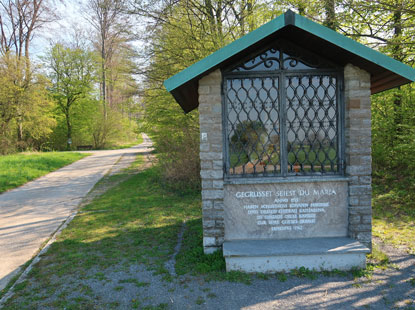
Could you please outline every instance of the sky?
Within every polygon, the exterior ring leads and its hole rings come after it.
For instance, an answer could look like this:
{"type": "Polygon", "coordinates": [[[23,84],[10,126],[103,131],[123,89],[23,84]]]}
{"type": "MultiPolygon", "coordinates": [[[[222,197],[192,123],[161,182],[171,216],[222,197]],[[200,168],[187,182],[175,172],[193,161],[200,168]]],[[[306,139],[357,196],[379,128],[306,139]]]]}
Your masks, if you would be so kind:
{"type": "Polygon", "coordinates": [[[74,26],[81,29],[87,29],[89,26],[87,22],[81,13],[81,4],[86,2],[84,0],[65,0],[63,3],[59,2],[56,3],[56,13],[59,17],[59,20],[51,22],[47,24],[35,34],[34,38],[31,44],[31,54],[35,56],[42,56],[51,44],[51,42],[64,41],[69,39],[74,32],[74,26]]]}
{"type": "MultiPolygon", "coordinates": [[[[50,0],[55,1],[56,11],[56,15],[60,17],[58,20],[48,23],[34,35],[34,37],[31,43],[30,50],[32,60],[38,63],[42,63],[40,57],[44,56],[47,51],[53,43],[60,42],[69,42],[74,37],[75,33],[84,32],[86,40],[93,39],[87,35],[91,33],[91,27],[89,23],[86,19],[83,13],[82,6],[86,4],[88,0],[50,0]]],[[[145,42],[138,39],[130,43],[138,51],[142,50],[145,45],[145,42]]],[[[134,25],[137,29],[141,29],[144,26],[137,24],[135,21],[134,25]]]]}

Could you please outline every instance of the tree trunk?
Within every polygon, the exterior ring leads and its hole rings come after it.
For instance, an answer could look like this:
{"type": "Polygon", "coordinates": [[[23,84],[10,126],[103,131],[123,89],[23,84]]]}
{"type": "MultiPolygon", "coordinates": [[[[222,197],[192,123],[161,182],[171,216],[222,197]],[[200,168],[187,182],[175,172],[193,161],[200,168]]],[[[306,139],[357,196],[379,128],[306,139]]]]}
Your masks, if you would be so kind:
{"type": "Polygon", "coordinates": [[[336,30],[336,25],[335,6],[335,0],[325,0],[324,4],[325,8],[326,18],[324,22],[324,25],[329,28],[333,30],[336,30]]]}
{"type": "Polygon", "coordinates": [[[23,139],[23,131],[22,118],[20,117],[19,116],[18,121],[17,136],[19,145],[19,149],[21,147],[20,143],[22,143],[23,139]]]}
{"type": "Polygon", "coordinates": [[[102,68],[101,66],[102,72],[102,101],[103,105],[104,119],[107,119],[107,97],[106,74],[106,53],[105,48],[106,48],[105,44],[105,40],[106,40],[104,31],[102,31],[102,35],[101,39],[102,39],[101,53],[102,63],[101,62],[102,68]]]}
{"type": "Polygon", "coordinates": [[[299,15],[304,16],[305,14],[305,7],[304,2],[303,4],[302,2],[298,4],[298,9],[299,15]]]}
{"type": "Polygon", "coordinates": [[[24,142],[23,144],[23,114],[22,110],[23,108],[21,100],[21,96],[19,96],[17,95],[14,100],[15,100],[17,109],[16,117],[17,129],[17,147],[19,151],[23,151],[24,147],[23,149],[24,142]]]}
{"type": "Polygon", "coordinates": [[[72,140],[72,127],[70,117],[70,112],[68,107],[65,111],[65,115],[67,126],[67,149],[68,151],[71,150],[72,140]]]}
{"type": "MultiPolygon", "coordinates": [[[[403,55],[402,50],[400,44],[400,37],[402,33],[402,3],[397,2],[393,15],[394,31],[392,43],[393,44],[392,49],[392,54],[395,59],[399,61],[403,61],[403,55]]],[[[398,141],[403,129],[401,127],[403,121],[402,108],[402,95],[400,91],[400,87],[398,87],[398,90],[394,97],[394,115],[395,131],[396,135],[394,140],[398,141]]]]}
{"type": "Polygon", "coordinates": [[[249,32],[253,32],[252,31],[256,29],[254,29],[253,12],[253,0],[247,0],[247,6],[248,20],[249,32]]]}

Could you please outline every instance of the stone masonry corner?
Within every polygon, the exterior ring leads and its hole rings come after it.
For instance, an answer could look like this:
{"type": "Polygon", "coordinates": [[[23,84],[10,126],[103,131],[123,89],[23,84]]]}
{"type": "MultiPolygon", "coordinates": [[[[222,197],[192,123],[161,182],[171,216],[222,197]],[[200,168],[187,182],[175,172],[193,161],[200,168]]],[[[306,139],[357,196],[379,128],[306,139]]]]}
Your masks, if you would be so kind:
{"type": "Polygon", "coordinates": [[[349,64],[344,68],[345,96],[345,133],[346,147],[345,151],[346,159],[346,175],[350,178],[349,185],[349,236],[357,240],[371,249],[372,214],[371,197],[372,199],[371,178],[371,126],[370,75],[366,71],[349,64]]]}
{"type": "Polygon", "coordinates": [[[224,196],[223,175],[223,156],[222,113],[221,90],[222,76],[220,70],[216,70],[199,80],[199,100],[200,142],[200,150],[201,172],[202,185],[203,239],[204,253],[209,254],[221,248],[224,238],[224,219],[223,200],[224,196]]]}

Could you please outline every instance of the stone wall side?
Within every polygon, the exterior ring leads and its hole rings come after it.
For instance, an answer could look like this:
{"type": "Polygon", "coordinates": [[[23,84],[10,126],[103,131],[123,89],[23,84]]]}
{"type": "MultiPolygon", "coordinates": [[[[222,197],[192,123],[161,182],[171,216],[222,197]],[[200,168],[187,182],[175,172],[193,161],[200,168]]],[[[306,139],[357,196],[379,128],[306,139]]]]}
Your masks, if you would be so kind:
{"type": "Polygon", "coordinates": [[[372,227],[372,213],[371,200],[372,196],[371,181],[371,125],[370,74],[353,65],[347,64],[344,71],[345,93],[345,134],[346,146],[345,150],[346,160],[346,175],[350,177],[349,186],[349,236],[359,241],[371,249],[372,227]]]}
{"type": "Polygon", "coordinates": [[[222,117],[221,87],[222,79],[221,70],[217,70],[199,80],[199,109],[200,135],[200,153],[202,188],[203,238],[204,253],[208,254],[217,250],[221,247],[224,240],[224,210],[223,197],[224,199],[223,150],[222,117]]]}

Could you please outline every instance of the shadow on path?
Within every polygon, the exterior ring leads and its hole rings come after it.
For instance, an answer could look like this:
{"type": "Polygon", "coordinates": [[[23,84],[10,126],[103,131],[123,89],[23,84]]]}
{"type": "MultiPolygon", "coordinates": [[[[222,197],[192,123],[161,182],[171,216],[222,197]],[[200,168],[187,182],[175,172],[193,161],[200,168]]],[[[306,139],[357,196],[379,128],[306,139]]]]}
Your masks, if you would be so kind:
{"type": "Polygon", "coordinates": [[[16,274],[20,267],[34,256],[40,248],[62,224],[77,208],[81,201],[100,179],[119,161],[123,162],[122,157],[128,158],[127,164],[131,164],[137,154],[150,152],[151,144],[150,139],[144,135],[144,141],[141,145],[125,149],[94,152],[94,154],[30,182],[18,188],[11,190],[0,195],[0,291],[5,288],[12,275],[16,274]]]}

